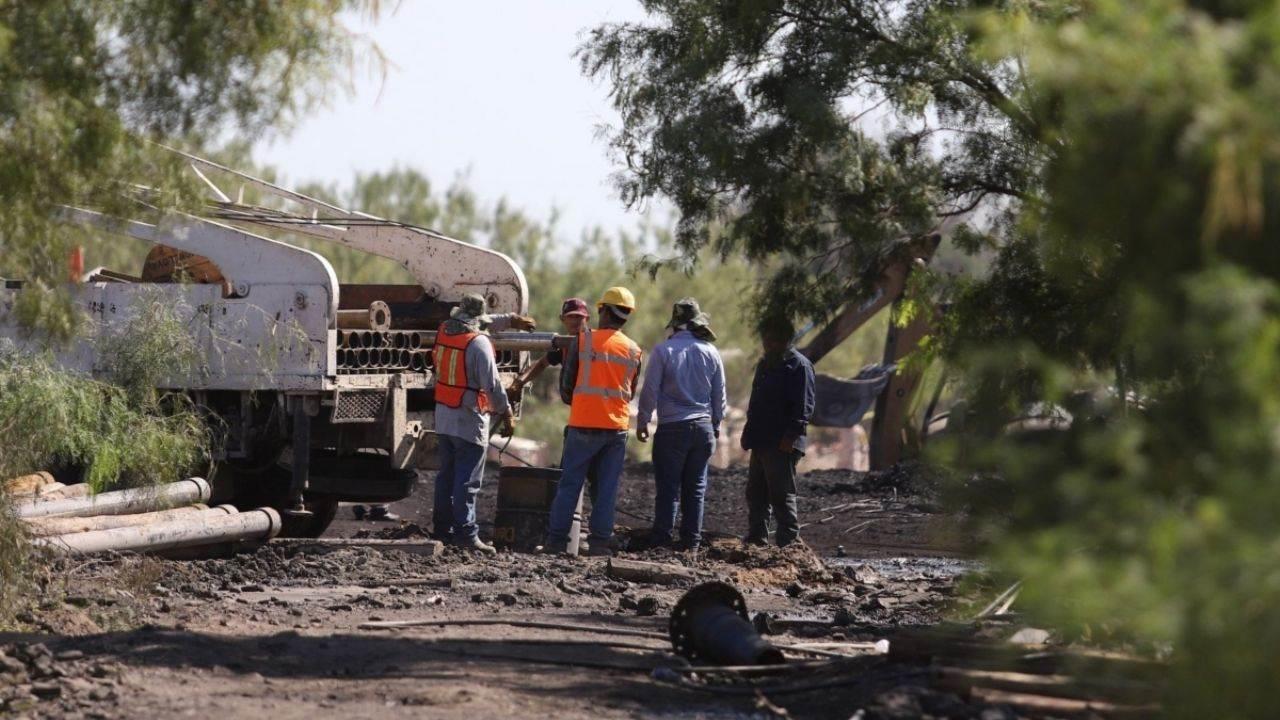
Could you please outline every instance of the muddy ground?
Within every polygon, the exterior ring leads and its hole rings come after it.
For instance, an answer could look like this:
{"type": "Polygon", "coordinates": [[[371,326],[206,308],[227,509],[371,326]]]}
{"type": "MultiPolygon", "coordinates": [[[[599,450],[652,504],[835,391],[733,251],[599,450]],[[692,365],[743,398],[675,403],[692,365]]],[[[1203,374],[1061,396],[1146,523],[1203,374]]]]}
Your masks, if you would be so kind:
{"type": "MultiPolygon", "coordinates": [[[[24,633],[0,635],[0,717],[168,718],[173,717],[371,718],[412,717],[703,718],[796,717],[813,718],[888,717],[1014,717],[1006,708],[963,703],[956,696],[931,690],[919,668],[889,662],[870,645],[905,627],[935,624],[958,605],[957,577],[968,569],[954,521],[939,513],[932,491],[913,472],[875,476],[825,470],[803,478],[803,546],[743,550],[734,538],[743,530],[742,471],[713,476],[706,522],[713,545],[699,553],[623,553],[625,557],[686,565],[703,577],[727,580],[742,589],[751,612],[771,615],[779,646],[821,643],[787,653],[809,664],[752,678],[689,670],[665,638],[670,610],[691,583],[672,586],[621,581],[608,576],[604,560],[556,558],[510,553],[484,559],[449,548],[438,558],[357,548],[329,551],[274,545],[223,559],[177,561],[133,556],[58,561],[39,605],[22,616],[24,633]],[[423,625],[390,629],[361,628],[365,622],[406,621],[530,621],[606,628],[609,633],[485,624],[423,625]],[[820,662],[815,652],[855,654],[853,659],[820,662]]],[[[412,535],[411,521],[426,525],[430,491],[420,487],[419,495],[394,507],[406,523],[355,522],[346,508],[334,534],[412,535]]],[[[629,471],[619,523],[643,528],[652,510],[647,469],[629,471]]],[[[482,518],[492,520],[493,481],[481,505],[482,518]]]]}
{"type": "MultiPolygon", "coordinates": [[[[943,513],[938,495],[940,479],[919,466],[909,465],[878,474],[836,470],[819,470],[802,475],[798,481],[801,536],[819,557],[835,557],[843,546],[847,552],[862,557],[924,556],[966,556],[970,552],[957,519],[943,513]]],[[[710,538],[736,538],[745,534],[747,511],[745,500],[746,469],[711,469],[703,522],[710,538]]],[[[651,464],[629,466],[620,487],[616,521],[623,535],[642,535],[652,525],[654,490],[651,464]]],[[[428,477],[413,496],[390,507],[405,522],[430,530],[431,488],[428,477]]],[[[491,468],[477,504],[482,536],[489,537],[496,508],[497,468],[491,468]]],[[[350,507],[343,508],[328,535],[346,538],[388,526],[385,522],[356,521],[350,507]]]]}

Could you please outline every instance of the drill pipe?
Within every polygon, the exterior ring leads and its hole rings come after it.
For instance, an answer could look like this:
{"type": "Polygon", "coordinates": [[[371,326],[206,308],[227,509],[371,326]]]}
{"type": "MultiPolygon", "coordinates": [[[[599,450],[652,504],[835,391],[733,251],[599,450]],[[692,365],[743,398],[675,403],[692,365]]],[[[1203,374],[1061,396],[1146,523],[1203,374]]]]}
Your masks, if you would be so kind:
{"type": "MultiPolygon", "coordinates": [[[[557,348],[567,348],[575,338],[569,335],[564,335],[548,332],[527,332],[508,331],[490,334],[495,349],[500,350],[544,352],[557,348]]],[[[436,331],[422,332],[422,347],[433,347],[435,343],[436,331]]]]}
{"type": "Polygon", "coordinates": [[[59,535],[33,540],[35,544],[74,554],[82,554],[111,551],[157,551],[219,543],[249,540],[266,540],[276,536],[281,528],[281,518],[273,508],[259,508],[241,513],[226,514],[213,510],[189,516],[138,526],[59,535]]]}
{"type": "Polygon", "coordinates": [[[366,309],[337,310],[336,325],[339,329],[368,330],[376,330],[383,331],[391,328],[391,312],[387,304],[381,301],[375,301],[366,309]]]}
{"type": "MultiPolygon", "coordinates": [[[[173,519],[209,510],[208,506],[201,503],[175,509],[131,515],[98,516],[88,517],[63,517],[29,518],[25,520],[29,534],[36,536],[50,536],[134,526],[173,519]]],[[[221,505],[213,509],[226,514],[237,512],[235,508],[229,505],[221,505]]]]}
{"type": "Polygon", "coordinates": [[[124,515],[166,509],[198,502],[207,502],[211,494],[210,484],[202,478],[190,478],[181,481],[155,487],[138,488],[102,493],[92,497],[31,502],[15,505],[14,512],[20,518],[39,517],[82,517],[96,515],[124,515]]]}

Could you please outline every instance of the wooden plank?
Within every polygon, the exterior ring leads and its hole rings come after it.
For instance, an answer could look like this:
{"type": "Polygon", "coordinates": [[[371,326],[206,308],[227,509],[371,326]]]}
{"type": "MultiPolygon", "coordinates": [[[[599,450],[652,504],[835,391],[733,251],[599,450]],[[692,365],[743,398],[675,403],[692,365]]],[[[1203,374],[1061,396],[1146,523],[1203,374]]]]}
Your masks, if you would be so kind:
{"type": "Polygon", "coordinates": [[[290,547],[305,551],[328,551],[352,548],[366,548],[383,552],[395,551],[424,556],[440,556],[443,552],[443,542],[428,539],[414,540],[397,540],[350,538],[276,538],[269,541],[269,545],[290,547]]]}
{"type": "Polygon", "coordinates": [[[699,578],[694,571],[683,566],[640,561],[625,560],[617,558],[609,558],[608,573],[610,577],[635,582],[669,585],[689,581],[695,581],[699,578]]]}
{"type": "Polygon", "coordinates": [[[1099,700],[1140,704],[1152,703],[1158,699],[1159,691],[1156,685],[1110,677],[1077,677],[1061,674],[1043,674],[951,667],[938,667],[936,671],[936,686],[966,697],[971,696],[975,687],[1034,695],[1092,701],[1099,700]]]}
{"type": "Polygon", "coordinates": [[[1112,717],[1155,717],[1161,709],[1157,704],[1127,705],[1097,700],[1086,700],[1054,697],[977,687],[972,690],[970,697],[975,700],[991,704],[1003,704],[1022,710],[1064,716],[1089,716],[1100,715],[1112,717]]]}

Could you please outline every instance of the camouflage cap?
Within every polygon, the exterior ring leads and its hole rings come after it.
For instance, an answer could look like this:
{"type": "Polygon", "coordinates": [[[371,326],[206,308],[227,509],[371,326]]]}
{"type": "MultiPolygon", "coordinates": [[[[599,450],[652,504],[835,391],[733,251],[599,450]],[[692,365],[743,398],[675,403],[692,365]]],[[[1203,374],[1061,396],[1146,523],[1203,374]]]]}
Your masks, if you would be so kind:
{"type": "Polygon", "coordinates": [[[702,311],[697,300],[691,297],[686,297],[674,302],[671,319],[666,327],[678,330],[682,329],[699,330],[710,339],[714,340],[715,336],[710,327],[710,316],[702,311]]]}
{"type": "Polygon", "coordinates": [[[451,310],[450,317],[463,322],[476,321],[486,324],[492,321],[491,316],[487,314],[487,304],[485,298],[478,294],[468,294],[463,297],[458,306],[451,310]]]}

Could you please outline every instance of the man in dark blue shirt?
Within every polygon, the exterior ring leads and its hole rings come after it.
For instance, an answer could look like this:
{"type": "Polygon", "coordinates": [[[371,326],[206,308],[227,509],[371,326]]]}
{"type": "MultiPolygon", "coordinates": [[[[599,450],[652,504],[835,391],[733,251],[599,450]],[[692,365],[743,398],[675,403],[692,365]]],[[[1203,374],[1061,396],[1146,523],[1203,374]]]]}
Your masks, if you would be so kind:
{"type": "Polygon", "coordinates": [[[743,541],[750,544],[767,544],[768,520],[771,512],[777,525],[776,540],[779,547],[784,547],[798,539],[799,529],[796,496],[796,466],[807,445],[807,425],[814,409],[814,371],[811,363],[793,347],[794,327],[786,318],[770,317],[760,323],[760,333],[764,355],[757,366],[741,442],[742,448],[751,452],[749,475],[746,494],[749,514],[747,534],[743,541]]]}

